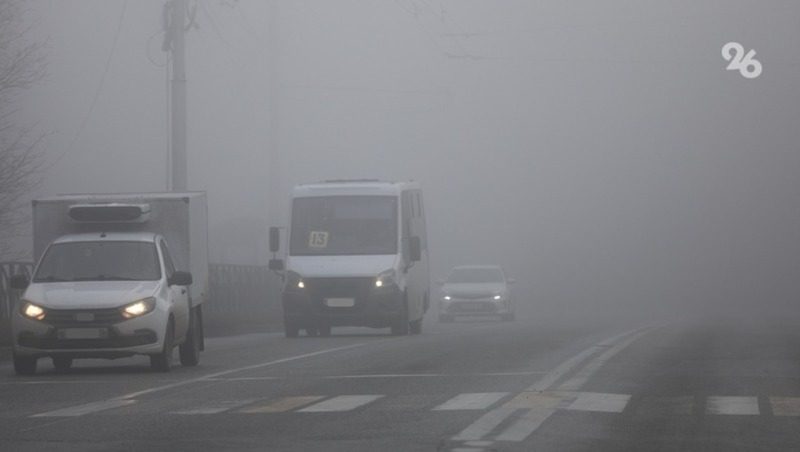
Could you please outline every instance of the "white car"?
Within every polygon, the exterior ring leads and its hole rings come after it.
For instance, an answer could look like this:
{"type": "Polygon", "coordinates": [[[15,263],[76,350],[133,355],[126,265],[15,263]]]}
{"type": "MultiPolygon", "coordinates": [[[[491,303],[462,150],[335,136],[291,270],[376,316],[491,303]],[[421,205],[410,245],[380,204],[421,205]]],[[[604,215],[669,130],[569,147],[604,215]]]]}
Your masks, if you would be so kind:
{"type": "Polygon", "coordinates": [[[111,232],[66,235],[54,241],[44,253],[30,282],[23,275],[12,278],[13,287],[26,290],[12,318],[14,367],[17,373],[27,375],[35,373],[38,358],[50,357],[57,371],[68,370],[74,358],[117,358],[140,354],[149,355],[154,370],[169,371],[174,347],[180,345],[181,364],[197,365],[201,340],[192,324],[188,287],[193,283],[189,272],[176,271],[164,238],[160,234],[140,232],[111,232]]]}
{"type": "Polygon", "coordinates": [[[514,307],[508,286],[514,283],[513,279],[506,277],[502,269],[496,265],[472,265],[455,267],[446,279],[438,281],[441,287],[440,310],[439,318],[440,322],[452,322],[456,316],[499,316],[505,321],[510,321],[514,319],[514,307]]]}

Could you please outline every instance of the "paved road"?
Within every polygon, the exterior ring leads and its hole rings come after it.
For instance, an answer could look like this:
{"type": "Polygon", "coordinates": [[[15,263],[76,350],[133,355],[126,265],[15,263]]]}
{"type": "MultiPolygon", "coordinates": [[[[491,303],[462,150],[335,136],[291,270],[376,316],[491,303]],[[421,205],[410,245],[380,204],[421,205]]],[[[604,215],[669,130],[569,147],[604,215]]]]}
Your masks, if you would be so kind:
{"type": "Polygon", "coordinates": [[[335,337],[288,340],[271,333],[211,340],[198,368],[177,368],[170,374],[151,373],[144,358],[110,361],[79,361],[72,372],[59,376],[43,361],[39,375],[25,378],[14,376],[8,363],[0,365],[0,450],[189,450],[290,450],[294,451],[461,450],[800,450],[800,333],[792,322],[750,322],[715,320],[690,322],[610,324],[585,323],[558,324],[541,320],[522,319],[512,323],[482,321],[439,325],[430,321],[423,335],[397,338],[358,329],[334,330],[335,337]]]}

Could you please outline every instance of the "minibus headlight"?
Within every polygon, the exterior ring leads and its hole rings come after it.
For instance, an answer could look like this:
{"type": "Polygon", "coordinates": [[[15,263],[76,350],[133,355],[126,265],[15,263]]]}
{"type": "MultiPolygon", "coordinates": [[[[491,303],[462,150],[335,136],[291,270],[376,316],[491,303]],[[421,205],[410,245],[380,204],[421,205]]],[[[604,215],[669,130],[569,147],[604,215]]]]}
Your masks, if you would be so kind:
{"type": "Polygon", "coordinates": [[[285,287],[285,291],[301,291],[305,289],[306,285],[302,278],[298,273],[289,271],[287,274],[285,287]]]}
{"type": "Polygon", "coordinates": [[[122,307],[121,311],[123,316],[127,319],[138,317],[148,313],[155,309],[156,301],[153,297],[143,299],[139,300],[122,307]]]}
{"type": "Polygon", "coordinates": [[[376,288],[383,288],[391,286],[396,284],[395,273],[394,269],[390,269],[380,273],[376,278],[374,284],[376,288]]]}

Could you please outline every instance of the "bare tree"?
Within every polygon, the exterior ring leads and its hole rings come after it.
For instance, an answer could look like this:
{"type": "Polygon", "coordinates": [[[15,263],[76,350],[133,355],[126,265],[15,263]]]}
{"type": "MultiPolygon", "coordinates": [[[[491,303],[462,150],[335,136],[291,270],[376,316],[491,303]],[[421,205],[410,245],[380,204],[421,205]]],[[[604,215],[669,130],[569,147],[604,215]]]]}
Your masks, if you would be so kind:
{"type": "Polygon", "coordinates": [[[31,25],[26,20],[27,12],[24,0],[0,0],[0,259],[13,257],[12,252],[20,248],[14,246],[23,226],[28,224],[28,194],[38,184],[43,155],[39,146],[42,136],[36,133],[32,127],[18,124],[16,103],[20,95],[42,79],[45,72],[44,41],[30,41],[31,25]]]}

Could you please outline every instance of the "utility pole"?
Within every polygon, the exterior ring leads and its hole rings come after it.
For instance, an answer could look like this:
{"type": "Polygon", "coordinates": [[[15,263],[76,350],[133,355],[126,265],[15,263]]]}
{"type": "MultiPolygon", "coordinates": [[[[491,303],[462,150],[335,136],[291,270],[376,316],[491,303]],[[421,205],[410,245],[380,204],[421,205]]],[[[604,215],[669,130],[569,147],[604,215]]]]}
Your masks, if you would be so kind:
{"type": "Polygon", "coordinates": [[[187,12],[186,0],[170,0],[165,6],[164,16],[165,22],[165,37],[163,50],[171,52],[171,64],[172,68],[170,121],[171,125],[171,191],[186,191],[188,185],[187,156],[187,133],[186,102],[187,96],[185,62],[185,20],[187,12]]]}

